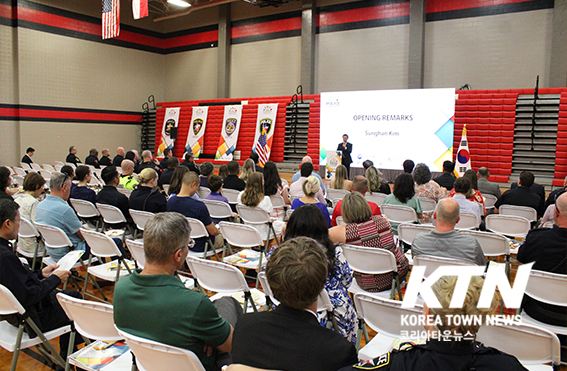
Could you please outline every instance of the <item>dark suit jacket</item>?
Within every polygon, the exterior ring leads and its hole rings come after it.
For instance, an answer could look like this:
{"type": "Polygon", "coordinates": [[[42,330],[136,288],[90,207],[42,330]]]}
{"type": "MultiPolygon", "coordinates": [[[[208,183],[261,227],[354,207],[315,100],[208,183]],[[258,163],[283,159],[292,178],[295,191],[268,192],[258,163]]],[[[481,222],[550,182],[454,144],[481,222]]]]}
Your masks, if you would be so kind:
{"type": "Polygon", "coordinates": [[[124,157],[120,155],[116,155],[113,160],[111,164],[117,167],[121,167],[121,164],[124,159],[124,157]]]}
{"type": "Polygon", "coordinates": [[[356,350],[352,344],[339,334],[319,325],[314,315],[306,311],[293,309],[280,304],[276,309],[270,312],[260,312],[241,315],[236,324],[233,339],[232,353],[233,363],[242,364],[266,369],[292,371],[332,371],[357,362],[356,350]]]}
{"type": "Polygon", "coordinates": [[[112,165],[112,160],[107,156],[102,156],[100,160],[99,161],[99,165],[110,166],[112,165]]]}
{"type": "Polygon", "coordinates": [[[30,164],[34,162],[32,160],[31,157],[26,154],[26,155],[23,156],[21,160],[22,163],[25,163],[30,164]]]}
{"type": "Polygon", "coordinates": [[[347,142],[346,147],[346,151],[343,147],[343,142],[340,142],[337,148],[337,151],[341,151],[342,153],[341,164],[346,165],[350,164],[353,162],[351,157],[352,149],[352,144],[347,142]]]}
{"type": "MultiPolygon", "coordinates": [[[[534,183],[530,188],[531,191],[536,194],[540,197],[540,202],[538,208],[536,208],[537,212],[538,212],[538,216],[542,216],[545,211],[544,207],[545,203],[545,190],[544,186],[537,183],[534,183]]],[[[518,188],[518,186],[517,182],[513,182],[515,183],[512,183],[510,189],[513,190],[518,188]]]]}

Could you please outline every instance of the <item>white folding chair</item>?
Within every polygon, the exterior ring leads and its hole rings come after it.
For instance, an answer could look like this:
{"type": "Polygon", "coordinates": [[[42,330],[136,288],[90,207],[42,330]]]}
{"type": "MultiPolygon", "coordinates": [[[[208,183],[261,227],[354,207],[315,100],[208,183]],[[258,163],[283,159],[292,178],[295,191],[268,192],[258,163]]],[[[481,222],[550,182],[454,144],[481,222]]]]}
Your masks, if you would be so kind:
{"type": "Polygon", "coordinates": [[[8,351],[13,353],[10,371],[15,371],[19,355],[20,350],[29,348],[38,345],[38,348],[45,357],[61,367],[65,367],[65,362],[54,348],[49,341],[71,331],[71,327],[67,325],[45,333],[42,332],[13,294],[4,286],[0,284],[0,315],[6,316],[14,314],[18,316],[19,325],[16,328],[6,321],[0,321],[0,346],[8,351]],[[37,336],[30,339],[29,335],[23,331],[26,323],[36,332],[37,336]]]}
{"type": "Polygon", "coordinates": [[[134,241],[136,240],[127,239],[126,242],[127,247],[136,263],[138,267],[143,269],[145,264],[146,259],[145,258],[144,246],[143,241],[139,240],[134,241]]]}
{"type": "Polygon", "coordinates": [[[530,230],[531,226],[530,221],[524,217],[511,215],[492,214],[486,217],[486,229],[507,236],[524,238],[530,230]]]}
{"type": "Polygon", "coordinates": [[[146,224],[150,219],[154,217],[155,214],[150,212],[131,209],[130,210],[130,214],[137,228],[134,235],[134,239],[136,239],[138,230],[143,232],[146,224]]]}
{"type": "Polygon", "coordinates": [[[455,229],[478,229],[478,228],[480,224],[480,219],[477,214],[466,212],[460,212],[459,215],[459,220],[455,227],[455,229]]]}
{"type": "Polygon", "coordinates": [[[70,198],[69,200],[71,204],[76,212],[79,218],[81,218],[85,223],[89,222],[94,219],[96,219],[95,229],[98,230],[101,224],[102,220],[101,215],[94,204],[90,202],[85,200],[77,199],[70,198]]]}
{"type": "Polygon", "coordinates": [[[278,194],[275,194],[270,196],[270,197],[274,211],[276,214],[278,219],[285,221],[287,212],[288,205],[285,204],[285,200],[282,196],[278,194]]]}
{"type": "Polygon", "coordinates": [[[169,195],[169,192],[170,184],[163,184],[162,186],[164,191],[167,194],[165,195],[169,195]]]}
{"type": "Polygon", "coordinates": [[[24,176],[19,175],[15,175],[12,177],[13,181],[15,181],[18,186],[23,187],[24,180],[24,176]]]}
{"type": "Polygon", "coordinates": [[[125,234],[128,229],[128,225],[127,221],[125,217],[120,209],[114,206],[106,204],[97,203],[96,206],[103,219],[103,230],[106,226],[110,226],[120,224],[124,224],[123,228],[124,232],[122,239],[125,240],[125,234]]]}
{"type": "MultiPolygon", "coordinates": [[[[90,181],[87,184],[88,186],[93,187],[103,187],[103,183],[97,178],[98,177],[92,176],[90,181]]],[[[129,198],[129,195],[128,196],[129,198]]]]}
{"type": "Polygon", "coordinates": [[[52,173],[56,171],[54,167],[52,165],[48,164],[43,164],[43,169],[44,169],[51,172],[52,173]]]}
{"type": "Polygon", "coordinates": [[[132,192],[131,190],[126,189],[122,187],[117,187],[117,189],[120,193],[125,195],[125,196],[129,198],[132,192]]]}
{"type": "MultiPolygon", "coordinates": [[[[257,312],[256,304],[253,299],[251,291],[242,272],[236,267],[220,262],[198,258],[191,256],[187,256],[186,261],[190,270],[197,282],[201,290],[203,288],[218,293],[210,298],[213,301],[224,296],[231,296],[236,293],[243,292],[244,297],[243,309],[246,313],[249,303],[252,305],[253,311],[257,312]]],[[[257,295],[260,290],[254,289],[257,295]]]]}
{"type": "Polygon", "coordinates": [[[338,225],[345,225],[347,224],[344,220],[342,216],[338,216],[336,219],[337,226],[338,225]]]}
{"type": "Polygon", "coordinates": [[[326,196],[328,199],[335,200],[341,200],[348,194],[352,192],[340,189],[336,189],[328,188],[326,192],[326,196]]]}
{"type": "Polygon", "coordinates": [[[5,166],[7,167],[10,172],[10,175],[15,176],[13,175],[17,175],[16,174],[12,168],[12,167],[5,166]]]}
{"type": "Polygon", "coordinates": [[[537,211],[531,207],[519,206],[503,204],[499,209],[499,214],[504,215],[511,215],[520,216],[525,218],[531,222],[537,221],[537,211]]]}
{"type": "Polygon", "coordinates": [[[76,170],[76,165],[72,163],[68,162],[65,162],[66,167],[67,166],[71,166],[70,167],[74,169],[72,170],[76,170]]]}
{"type": "Polygon", "coordinates": [[[232,219],[234,216],[230,205],[222,201],[208,200],[204,199],[203,201],[205,204],[209,212],[211,218],[216,219],[232,219]]]}
{"type": "Polygon", "coordinates": [[[65,164],[63,162],[59,161],[54,161],[54,165],[65,166],[65,164]]]}
{"type": "Polygon", "coordinates": [[[365,195],[365,199],[369,202],[374,202],[376,205],[381,206],[384,200],[387,196],[386,194],[380,193],[374,192],[376,193],[368,193],[368,191],[365,195]]]}
{"type": "MultiPolygon", "coordinates": [[[[476,340],[516,357],[528,370],[532,369],[529,365],[540,365],[552,362],[552,367],[544,367],[548,369],[560,370],[560,356],[561,346],[557,335],[553,332],[540,327],[524,323],[519,323],[509,324],[502,321],[499,321],[494,324],[481,326],[476,336],[476,340]]],[[[534,369],[540,370],[545,369],[540,366],[534,369]]]]}
{"type": "Polygon", "coordinates": [[[383,215],[387,218],[390,223],[417,223],[418,220],[417,215],[414,209],[408,206],[383,204],[380,207],[383,215]]]}
{"type": "Polygon", "coordinates": [[[498,199],[497,197],[491,194],[485,194],[483,195],[484,199],[484,206],[486,210],[494,209],[494,206],[498,199]]]}
{"type": "Polygon", "coordinates": [[[205,258],[213,256],[217,256],[218,252],[222,252],[222,257],[224,260],[225,252],[225,246],[214,251],[214,243],[205,226],[200,220],[188,217],[186,217],[191,229],[190,236],[193,240],[200,238],[206,238],[205,244],[205,248],[203,252],[194,252],[189,249],[189,256],[200,257],[205,258]]]}
{"type": "Polygon", "coordinates": [[[119,334],[125,339],[131,351],[135,355],[138,368],[143,371],[179,371],[183,370],[200,371],[206,371],[197,356],[189,350],[178,348],[157,342],[132,335],[117,328],[119,334]]]}
{"type": "MultiPolygon", "coordinates": [[[[19,245],[16,249],[17,253],[27,258],[33,259],[31,269],[35,270],[37,259],[38,261],[38,255],[39,247],[42,241],[41,236],[39,232],[35,226],[28,220],[22,217],[21,218],[20,223],[20,227],[18,233],[18,239],[23,238],[35,238],[36,242],[35,244],[35,248],[33,253],[27,252],[19,248],[19,245]]],[[[46,255],[45,249],[43,249],[42,255],[40,259],[44,258],[46,255]]]]}
{"type": "Polygon", "coordinates": [[[380,356],[388,351],[394,339],[403,338],[407,338],[411,332],[419,331],[420,333],[426,330],[419,324],[403,326],[400,319],[403,315],[413,316],[423,314],[423,310],[422,306],[418,304],[413,308],[401,308],[402,302],[358,292],[354,297],[354,301],[358,316],[364,320],[377,334],[373,338],[364,348],[360,349],[358,356],[360,360],[366,361],[380,356]]]}
{"type": "Polygon", "coordinates": [[[30,171],[32,170],[31,166],[27,163],[21,162],[20,164],[21,168],[25,170],[26,171],[30,171]]]}
{"type": "Polygon", "coordinates": [[[428,233],[435,230],[435,226],[427,224],[420,224],[402,223],[398,225],[398,239],[408,245],[412,245],[415,238],[419,233],[428,233]]]}
{"type": "MultiPolygon", "coordinates": [[[[219,227],[223,236],[228,244],[233,247],[237,247],[245,249],[259,248],[260,252],[257,265],[254,261],[230,263],[246,269],[256,269],[259,273],[265,264],[265,259],[264,244],[262,238],[257,230],[250,226],[242,224],[220,221],[219,227]]],[[[223,258],[223,262],[230,262],[231,256],[223,258]]],[[[258,282],[257,275],[256,280],[256,289],[258,286],[258,282]]]]}
{"type": "Polygon", "coordinates": [[[49,182],[51,178],[51,172],[47,170],[41,169],[40,168],[39,172],[42,177],[47,181],[45,182],[49,182]]]}
{"type": "Polygon", "coordinates": [[[271,219],[268,213],[264,210],[258,207],[251,207],[239,204],[236,206],[239,217],[246,224],[253,226],[258,226],[267,225],[268,231],[266,237],[265,236],[266,244],[265,248],[267,252],[269,245],[270,237],[271,233],[275,239],[277,244],[279,245],[278,235],[275,230],[271,219]]]}
{"type": "Polygon", "coordinates": [[[34,163],[30,163],[32,164],[29,164],[29,168],[30,166],[32,170],[38,172],[41,170],[42,170],[39,164],[34,163]]]}
{"type": "Polygon", "coordinates": [[[210,195],[211,191],[208,187],[200,186],[197,192],[198,194],[202,201],[203,200],[210,195]]]}
{"type": "Polygon", "coordinates": [[[492,257],[505,256],[506,273],[510,279],[510,241],[504,236],[499,234],[481,231],[461,230],[458,233],[473,236],[478,241],[483,251],[483,254],[487,257],[492,257]]]}
{"type": "Polygon", "coordinates": [[[420,201],[420,203],[422,207],[422,211],[425,213],[430,213],[435,211],[437,203],[432,199],[428,197],[418,197],[420,201]]]}
{"type": "MultiPolygon", "coordinates": [[[[86,277],[84,291],[85,293],[89,275],[111,282],[117,282],[121,277],[132,273],[129,265],[133,262],[125,259],[115,243],[113,239],[104,234],[99,232],[81,228],[81,232],[90,248],[91,256],[88,261],[86,268],[86,277]],[[100,258],[104,258],[117,257],[110,262],[91,267],[92,256],[100,258]]],[[[103,293],[104,301],[108,300],[103,293]]]]}
{"type": "Polygon", "coordinates": [[[25,177],[27,173],[26,172],[23,168],[19,167],[13,167],[13,169],[17,176],[18,175],[24,177],[25,177]]]}
{"type": "MultiPolygon", "coordinates": [[[[559,274],[535,270],[531,270],[529,279],[526,287],[525,294],[531,298],[544,303],[563,307],[567,307],[567,275],[559,274]]],[[[521,314],[522,322],[534,325],[548,330],[556,334],[567,335],[567,324],[564,326],[555,326],[544,323],[532,318],[522,310],[521,314]]]]}
{"type": "Polygon", "coordinates": [[[430,255],[417,255],[413,257],[413,267],[420,266],[425,266],[426,268],[423,276],[424,280],[438,268],[444,266],[475,266],[475,262],[463,260],[451,258],[434,256],[430,255]]]}
{"type": "Polygon", "coordinates": [[[228,199],[229,200],[229,204],[233,204],[236,205],[238,196],[240,193],[239,191],[231,189],[223,188],[222,193],[222,195],[228,199]]]}
{"type": "MultiPolygon", "coordinates": [[[[118,341],[123,339],[114,326],[113,311],[112,305],[79,299],[58,292],[57,297],[58,301],[70,320],[74,322],[74,327],[78,333],[87,339],[100,340],[111,342],[118,341]]],[[[127,369],[131,368],[132,362],[131,354],[129,350],[111,364],[105,367],[104,370],[111,371],[115,371],[127,369]]],[[[69,344],[68,354],[71,354],[76,334],[73,331],[69,344]]],[[[70,369],[69,357],[66,367],[66,371],[70,369]]]]}
{"type": "Polygon", "coordinates": [[[55,164],[54,166],[55,170],[55,171],[60,172],[61,172],[61,170],[64,165],[55,164]]]}

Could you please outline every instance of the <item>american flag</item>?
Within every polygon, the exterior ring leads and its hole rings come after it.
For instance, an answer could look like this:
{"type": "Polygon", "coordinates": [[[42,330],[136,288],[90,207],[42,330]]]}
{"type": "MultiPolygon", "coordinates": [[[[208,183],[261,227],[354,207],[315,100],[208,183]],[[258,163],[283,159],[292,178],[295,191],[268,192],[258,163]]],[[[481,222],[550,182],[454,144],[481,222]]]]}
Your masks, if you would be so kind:
{"type": "Polygon", "coordinates": [[[264,166],[267,161],[268,163],[269,157],[269,149],[267,145],[267,137],[265,132],[263,132],[260,136],[257,143],[255,151],[258,155],[259,157],[259,161],[262,166],[264,166]]]}
{"type": "Polygon", "coordinates": [[[120,29],[120,0],[102,0],[102,38],[105,39],[116,37],[119,35],[120,29]]]}

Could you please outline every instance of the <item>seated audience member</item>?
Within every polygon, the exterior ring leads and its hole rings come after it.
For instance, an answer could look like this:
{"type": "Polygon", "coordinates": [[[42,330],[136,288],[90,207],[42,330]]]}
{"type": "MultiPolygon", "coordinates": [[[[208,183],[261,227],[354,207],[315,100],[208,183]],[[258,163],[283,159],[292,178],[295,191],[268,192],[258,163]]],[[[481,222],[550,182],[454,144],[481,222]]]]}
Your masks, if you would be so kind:
{"type": "Polygon", "coordinates": [[[93,166],[98,169],[100,168],[98,157],[98,152],[96,148],[92,148],[89,152],[89,156],[86,157],[85,161],[85,165],[89,165],[93,166]]]}
{"type": "MultiPolygon", "coordinates": [[[[329,234],[330,239],[335,243],[343,243],[368,247],[383,248],[395,254],[400,281],[404,281],[409,269],[409,264],[407,259],[396,246],[393,235],[391,231],[391,226],[387,219],[380,215],[373,215],[367,201],[358,192],[354,192],[345,196],[342,201],[341,206],[343,219],[346,225],[337,226],[330,229],[329,234]]],[[[364,290],[372,292],[377,292],[387,290],[391,288],[393,276],[393,272],[377,275],[371,275],[355,272],[354,276],[358,285],[364,290]]]]}
{"type": "MultiPolygon", "coordinates": [[[[35,172],[30,172],[25,176],[23,186],[23,193],[20,193],[16,201],[20,207],[20,216],[33,223],[36,219],[36,209],[40,201],[38,199],[43,191],[46,181],[42,176],[35,172]]],[[[38,247],[37,256],[43,256],[44,248],[44,244],[42,240],[38,241],[35,237],[19,237],[17,247],[22,250],[28,253],[34,253],[36,246],[38,247]]]]}
{"type": "Polygon", "coordinates": [[[454,174],[455,163],[447,160],[443,162],[443,174],[433,179],[441,186],[448,190],[453,189],[456,178],[454,174]]]}
{"type": "Polygon", "coordinates": [[[272,253],[266,267],[266,276],[274,296],[281,303],[274,311],[245,314],[240,317],[235,327],[232,352],[233,363],[274,370],[299,371],[325,371],[336,370],[357,361],[356,351],[353,345],[340,335],[324,327],[320,326],[315,315],[317,308],[317,297],[326,284],[328,262],[323,249],[319,243],[312,239],[304,237],[298,237],[286,241],[272,253]]]}
{"type": "Polygon", "coordinates": [[[505,191],[495,204],[495,213],[498,213],[498,209],[503,205],[508,205],[525,206],[534,208],[540,217],[544,211],[539,209],[540,206],[541,196],[529,189],[533,186],[533,183],[535,178],[532,172],[527,171],[523,171],[520,175],[517,188],[512,189],[505,191]]]}
{"type": "Polygon", "coordinates": [[[240,166],[238,162],[233,160],[227,164],[229,175],[223,179],[223,188],[227,189],[231,189],[239,191],[244,191],[246,184],[246,182],[238,177],[240,169],[240,166]]]}
{"type": "Polygon", "coordinates": [[[244,165],[243,165],[241,174],[240,175],[240,179],[246,182],[248,179],[249,175],[255,172],[255,168],[254,161],[250,159],[248,159],[244,161],[244,165]]]}
{"type": "MultiPolygon", "coordinates": [[[[70,178],[71,180],[75,179],[75,172],[73,168],[70,166],[66,165],[61,168],[61,173],[67,174],[70,178]]],[[[73,192],[73,191],[77,186],[75,183],[71,182],[71,192],[73,192]]]]}
{"type": "Polygon", "coordinates": [[[460,234],[455,230],[455,226],[459,219],[459,214],[460,210],[459,205],[453,197],[440,200],[432,217],[435,219],[435,230],[428,233],[419,233],[414,240],[412,247],[412,256],[423,255],[430,255],[470,261],[480,265],[485,265],[485,258],[483,252],[479,243],[473,236],[460,234]]]}
{"type": "Polygon", "coordinates": [[[477,174],[478,182],[477,180],[478,186],[477,190],[483,194],[491,194],[498,198],[501,196],[501,191],[499,186],[495,183],[488,180],[490,176],[489,168],[484,167],[480,167],[477,174]]]}
{"type": "Polygon", "coordinates": [[[480,327],[476,322],[455,321],[455,316],[468,316],[472,318],[481,315],[482,323],[486,323],[485,316],[495,314],[498,298],[494,295],[490,308],[482,309],[477,307],[485,280],[479,276],[472,276],[461,308],[449,308],[457,285],[458,276],[444,276],[431,286],[432,291],[441,304],[442,308],[430,308],[424,304],[424,316],[433,316],[430,324],[426,323],[425,328],[429,334],[426,344],[418,345],[409,342],[404,344],[402,349],[395,350],[369,361],[361,362],[357,365],[339,370],[340,371],[373,370],[402,370],[407,371],[440,370],[470,370],[482,371],[499,370],[520,371],[525,369],[515,357],[486,346],[474,340],[465,339],[463,335],[469,333],[474,339],[480,327]]]}
{"type": "MultiPolygon", "coordinates": [[[[368,182],[366,178],[362,176],[355,176],[353,182],[353,192],[358,193],[364,197],[368,189],[368,182]]],[[[342,200],[337,202],[333,211],[331,223],[332,227],[337,225],[336,218],[342,215],[342,200]]],[[[372,215],[381,215],[381,211],[379,206],[375,202],[366,201],[371,210],[372,215]]]]}
{"type": "Polygon", "coordinates": [[[206,162],[202,164],[200,168],[201,174],[199,178],[200,180],[200,186],[205,187],[207,187],[208,183],[208,179],[214,172],[214,166],[212,162],[206,162]]]}
{"type": "Polygon", "coordinates": [[[380,171],[373,166],[369,166],[365,172],[365,176],[368,181],[368,192],[372,194],[372,193],[376,193],[391,194],[391,189],[387,182],[383,181],[382,174],[380,171]]]}
{"type": "MultiPolygon", "coordinates": [[[[446,189],[442,188],[439,184],[431,179],[431,172],[427,165],[423,163],[420,163],[415,166],[413,173],[413,177],[415,184],[415,193],[416,197],[426,197],[432,199],[437,203],[441,199],[445,197],[446,193],[446,189]]],[[[419,222],[426,223],[431,223],[433,212],[422,212],[423,217],[419,222]]]]}
{"type": "Polygon", "coordinates": [[[161,193],[159,187],[157,186],[158,180],[157,174],[154,169],[147,168],[141,171],[138,177],[140,183],[137,187],[131,194],[129,198],[129,203],[130,209],[145,211],[156,213],[167,211],[167,200],[164,194],[161,193]]]}
{"type": "MultiPolygon", "coordinates": [[[[323,182],[323,181],[320,175],[312,170],[312,174],[306,175],[308,176],[312,175],[316,177],[319,180],[321,189],[323,194],[325,192],[325,188],[323,182]]],[[[296,182],[302,176],[301,174],[301,170],[300,170],[293,175],[291,182],[292,183],[296,182]]],[[[301,169],[301,166],[305,163],[311,163],[312,165],[312,158],[309,156],[304,156],[300,165],[300,169],[301,169]]]]}
{"type": "Polygon", "coordinates": [[[471,189],[472,190],[469,179],[464,177],[456,179],[454,186],[454,195],[451,197],[459,204],[460,212],[464,212],[471,213],[477,216],[480,221],[481,215],[479,206],[478,202],[470,201],[467,196],[471,194],[471,189]]]}
{"type": "Polygon", "coordinates": [[[168,161],[171,155],[171,148],[168,147],[164,149],[163,153],[164,157],[160,162],[160,168],[163,170],[167,169],[168,161]]]}
{"type": "MultiPolygon", "coordinates": [[[[136,175],[139,171],[139,162],[137,158],[137,154],[133,151],[128,151],[124,157],[125,160],[129,160],[133,162],[134,166],[134,173],[136,173],[136,175]]],[[[121,165],[118,166],[121,167],[121,165]]]]}
{"type": "Polygon", "coordinates": [[[412,160],[408,159],[403,162],[403,169],[405,173],[407,173],[411,174],[413,171],[415,164],[412,160]]]}
{"type": "MultiPolygon", "coordinates": [[[[167,211],[172,212],[177,212],[185,216],[200,220],[206,228],[214,245],[213,247],[209,246],[207,250],[222,248],[224,240],[219,230],[215,225],[210,217],[209,211],[204,203],[200,200],[196,200],[192,197],[197,191],[199,187],[199,176],[195,173],[189,171],[184,175],[179,193],[170,197],[167,203],[167,211]]],[[[203,252],[205,248],[206,236],[195,240],[195,245],[190,250],[194,252],[203,252]]]]}
{"type": "Polygon", "coordinates": [[[199,167],[195,164],[194,159],[195,161],[194,154],[190,151],[185,153],[184,160],[180,165],[181,166],[187,167],[189,170],[194,172],[198,174],[199,176],[200,172],[199,167]]]}
{"type": "Polygon", "coordinates": [[[76,174],[76,178],[79,182],[77,186],[72,188],[70,195],[70,198],[74,199],[78,199],[88,201],[96,205],[96,193],[92,189],[88,188],[88,183],[91,181],[92,177],[91,171],[89,167],[84,165],[77,166],[76,174]]]}
{"type": "Polygon", "coordinates": [[[230,362],[221,362],[222,352],[231,352],[233,328],[223,317],[234,320],[237,316],[237,305],[232,305],[232,298],[221,298],[214,303],[205,295],[195,290],[187,289],[175,272],[184,265],[190,243],[190,228],[185,217],[177,213],[159,213],[146,224],[144,231],[144,249],[146,260],[144,268],[124,277],[117,283],[113,300],[115,325],[120,329],[130,334],[173,346],[189,350],[195,353],[207,371],[219,371],[221,366],[230,362]],[[219,313],[214,306],[223,303],[227,304],[227,299],[229,305],[220,305],[218,310],[227,309],[227,313],[219,313]]]}
{"type": "MultiPolygon", "coordinates": [[[[263,178],[262,173],[252,173],[249,177],[244,191],[240,192],[237,198],[237,203],[251,207],[257,207],[265,211],[269,214],[273,213],[273,208],[270,197],[264,195],[263,178]]],[[[261,225],[255,224],[251,226],[257,229],[262,239],[266,240],[268,235],[268,224],[261,225]]],[[[272,223],[276,234],[280,234],[284,224],[281,220],[274,220],[272,223]]],[[[270,237],[274,237],[270,232],[270,237]]]]}
{"type": "MultiPolygon", "coordinates": [[[[555,225],[551,228],[546,228],[534,229],[529,232],[523,244],[520,246],[517,257],[518,261],[522,263],[526,263],[535,262],[532,269],[544,271],[563,275],[567,274],[567,194],[564,193],[557,198],[555,205],[555,225]]],[[[524,300],[522,306],[526,313],[531,317],[537,320],[551,325],[564,326],[567,322],[567,308],[545,303],[524,295],[524,300]]],[[[565,343],[564,338],[562,342],[565,343]]]]}
{"type": "MultiPolygon", "coordinates": [[[[415,196],[415,186],[411,174],[403,173],[396,178],[394,185],[393,194],[387,195],[383,202],[384,205],[398,205],[410,207],[415,210],[419,219],[423,219],[421,204],[418,197],[415,196]]],[[[397,235],[397,227],[400,223],[392,223],[392,228],[397,235]]]]}
{"type": "MultiPolygon", "coordinates": [[[[6,287],[15,297],[38,326],[42,332],[47,332],[70,324],[70,321],[56,299],[56,288],[70,276],[71,272],[66,270],[57,270],[58,264],[52,265],[33,271],[21,262],[15,254],[14,250],[9,241],[17,238],[20,225],[19,205],[11,199],[0,199],[0,263],[2,267],[0,271],[0,284],[6,287]]],[[[66,359],[69,341],[71,333],[66,333],[59,337],[60,352],[61,358],[66,359]]],[[[65,290],[63,293],[81,299],[81,293],[74,291],[65,290]]],[[[83,343],[82,337],[76,336],[76,344],[83,343]]],[[[15,325],[19,325],[18,321],[8,321],[15,325]]]]}
{"type": "Polygon", "coordinates": [[[119,179],[119,184],[122,188],[133,191],[139,183],[138,179],[134,173],[135,166],[133,161],[126,159],[121,162],[122,172],[119,179]]]}
{"type": "Polygon", "coordinates": [[[347,169],[344,165],[340,165],[336,168],[334,177],[330,181],[329,187],[332,189],[338,189],[343,190],[352,191],[352,181],[348,180],[347,175],[347,169]]]}
{"type": "Polygon", "coordinates": [[[228,165],[224,164],[219,166],[219,177],[224,180],[229,174],[228,165]]]}
{"type": "Polygon", "coordinates": [[[249,158],[254,162],[255,168],[255,172],[258,172],[262,173],[264,168],[259,165],[259,156],[256,152],[252,152],[249,158]]]}
{"type": "Polygon", "coordinates": [[[550,193],[545,203],[545,211],[551,205],[555,204],[557,198],[567,190],[567,177],[565,177],[563,184],[563,186],[552,191],[550,193]]]}
{"type": "Polygon", "coordinates": [[[101,152],[102,156],[100,160],[99,161],[99,165],[102,166],[110,166],[112,165],[112,161],[110,158],[110,151],[108,148],[104,148],[101,152]]]}
{"type": "Polygon", "coordinates": [[[122,162],[125,158],[125,149],[122,147],[118,147],[116,151],[117,155],[113,158],[112,165],[117,166],[115,167],[120,167],[122,162]]]}
{"type": "Polygon", "coordinates": [[[5,166],[1,166],[0,169],[0,199],[6,199],[13,200],[13,197],[8,192],[8,188],[12,182],[11,174],[9,169],[5,166]]]}
{"type": "Polygon", "coordinates": [[[369,168],[373,166],[374,166],[374,165],[373,161],[369,160],[365,160],[362,165],[363,165],[363,167],[365,171],[369,168]]]}
{"type": "MultiPolygon", "coordinates": [[[[291,205],[291,202],[289,198],[289,194],[287,185],[283,184],[281,179],[277,168],[275,163],[271,161],[267,161],[264,167],[264,190],[266,196],[271,196],[277,194],[283,197],[284,201],[287,205],[291,205]]],[[[281,215],[273,215],[276,217],[281,215]]]]}
{"type": "Polygon", "coordinates": [[[555,223],[555,212],[556,210],[555,203],[548,206],[544,214],[539,223],[539,227],[543,227],[545,223],[549,222],[554,223],[555,223]]]}
{"type": "Polygon", "coordinates": [[[183,179],[186,173],[190,171],[187,167],[183,166],[178,166],[174,171],[169,188],[167,192],[169,196],[179,193],[183,179]]]}
{"type": "MultiPolygon", "coordinates": [[[[529,187],[530,191],[536,194],[540,197],[540,201],[539,208],[535,208],[538,212],[538,218],[542,215],[545,210],[545,189],[543,185],[536,183],[535,182],[535,177],[534,175],[534,180],[532,185],[529,187]]],[[[514,190],[518,188],[519,182],[515,182],[510,185],[510,190],[514,190]]],[[[531,173],[532,175],[533,177],[533,173],[531,173]]],[[[520,176],[521,178],[521,173],[520,176]]],[[[518,205],[521,206],[523,205],[518,205]]]]}
{"type": "Polygon", "coordinates": [[[170,157],[168,160],[166,165],[167,167],[163,172],[159,178],[159,183],[160,185],[169,184],[171,183],[171,179],[175,170],[179,165],[179,161],[178,159],[174,157],[170,157]]]}
{"type": "MultiPolygon", "coordinates": [[[[75,250],[81,250],[86,251],[82,258],[87,258],[89,254],[89,249],[80,231],[82,224],[75,212],[67,202],[71,191],[71,179],[66,173],[53,172],[50,181],[50,187],[51,193],[41,202],[36,206],[36,222],[42,224],[53,226],[63,230],[73,245],[75,250]]],[[[57,261],[70,251],[68,247],[54,249],[46,247],[48,254],[57,261]]]]}
{"type": "MultiPolygon", "coordinates": [[[[290,197],[295,198],[301,197],[305,196],[303,189],[303,184],[308,177],[313,175],[313,166],[311,162],[304,162],[301,166],[300,170],[301,174],[299,178],[291,184],[289,191],[290,197]]],[[[315,198],[318,202],[326,205],[326,200],[324,196],[321,187],[315,194],[315,198]]]]}
{"type": "Polygon", "coordinates": [[[161,174],[161,169],[157,160],[152,160],[152,152],[148,150],[144,150],[142,153],[142,161],[136,170],[136,173],[140,173],[143,169],[147,168],[151,168],[155,170],[158,174],[161,174]]]}
{"type": "MultiPolygon", "coordinates": [[[[340,248],[336,249],[334,243],[329,239],[328,222],[317,209],[314,205],[307,204],[300,207],[292,213],[286,227],[285,236],[285,240],[289,240],[297,237],[307,237],[312,238],[321,244],[324,248],[325,254],[327,258],[327,265],[328,273],[325,288],[333,305],[333,312],[341,335],[354,344],[356,344],[357,326],[357,316],[351,299],[348,292],[348,288],[351,284],[353,275],[351,270],[340,248]]],[[[326,326],[328,318],[324,315],[318,313],[318,320],[322,326],[326,326]]],[[[318,180],[311,176],[307,179],[314,179],[310,182],[318,187],[318,180]]]]}
{"type": "Polygon", "coordinates": [[[326,203],[322,203],[318,201],[315,197],[316,193],[320,190],[319,185],[317,178],[313,176],[308,176],[303,182],[303,186],[302,186],[304,195],[303,197],[294,199],[292,205],[292,209],[297,209],[306,204],[312,204],[318,207],[321,211],[327,224],[328,229],[331,225],[331,219],[327,208],[326,203]]]}
{"type": "Polygon", "coordinates": [[[118,172],[114,166],[103,168],[101,175],[105,185],[102,190],[99,191],[97,195],[97,203],[112,205],[119,209],[127,220],[128,224],[133,225],[133,221],[129,212],[129,202],[128,197],[117,190],[117,186],[119,185],[120,179],[118,172]]]}
{"type": "Polygon", "coordinates": [[[76,154],[77,154],[77,150],[75,146],[71,146],[70,148],[69,146],[69,153],[66,158],[66,162],[74,164],[76,166],[81,163],[82,163],[76,154]]]}
{"type": "Polygon", "coordinates": [[[35,151],[35,149],[31,147],[28,147],[26,150],[26,154],[22,157],[21,162],[24,163],[30,164],[34,162],[33,161],[31,157],[34,155],[35,151]]]}
{"type": "MultiPolygon", "coordinates": [[[[468,200],[475,202],[482,205],[482,209],[484,210],[484,216],[486,216],[487,212],[484,206],[484,198],[480,191],[478,191],[478,181],[476,173],[472,170],[468,169],[461,177],[466,178],[470,181],[471,188],[465,195],[468,200]]],[[[454,189],[449,192],[448,197],[454,197],[455,193],[456,193],[454,189]]]]}
{"type": "Polygon", "coordinates": [[[223,188],[223,182],[221,177],[216,175],[210,175],[207,186],[212,192],[205,198],[208,200],[212,200],[224,202],[228,204],[230,203],[226,197],[222,196],[221,192],[223,188]]]}

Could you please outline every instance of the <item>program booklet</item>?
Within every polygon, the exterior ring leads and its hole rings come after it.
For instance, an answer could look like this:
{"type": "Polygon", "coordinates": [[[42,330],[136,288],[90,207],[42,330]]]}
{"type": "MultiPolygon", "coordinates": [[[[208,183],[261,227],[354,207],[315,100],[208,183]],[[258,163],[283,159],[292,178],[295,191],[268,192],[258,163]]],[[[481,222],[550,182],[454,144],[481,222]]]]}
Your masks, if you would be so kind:
{"type": "Polygon", "coordinates": [[[70,364],[77,366],[80,368],[93,371],[97,371],[110,364],[125,353],[129,351],[129,348],[125,341],[110,342],[98,340],[70,355],[69,360],[70,364]]]}
{"type": "Polygon", "coordinates": [[[70,271],[73,267],[79,260],[84,253],[84,251],[80,250],[74,250],[69,252],[63,257],[58,261],[59,267],[56,269],[57,271],[62,270],[70,271]]]}

